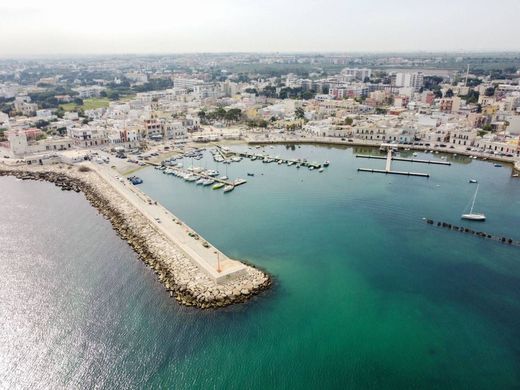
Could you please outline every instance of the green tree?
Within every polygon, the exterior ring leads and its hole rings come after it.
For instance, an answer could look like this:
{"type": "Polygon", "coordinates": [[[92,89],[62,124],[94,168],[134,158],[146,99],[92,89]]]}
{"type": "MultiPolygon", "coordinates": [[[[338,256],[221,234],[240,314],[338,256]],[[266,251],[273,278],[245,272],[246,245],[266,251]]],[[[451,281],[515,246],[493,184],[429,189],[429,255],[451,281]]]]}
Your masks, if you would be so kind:
{"type": "Polygon", "coordinates": [[[304,119],[305,117],[305,112],[303,108],[301,107],[297,107],[295,110],[295,114],[296,118],[300,119],[304,119]]]}
{"type": "Polygon", "coordinates": [[[487,88],[486,88],[485,92],[485,96],[491,97],[492,96],[495,94],[495,88],[493,87],[489,87],[487,88]]]}

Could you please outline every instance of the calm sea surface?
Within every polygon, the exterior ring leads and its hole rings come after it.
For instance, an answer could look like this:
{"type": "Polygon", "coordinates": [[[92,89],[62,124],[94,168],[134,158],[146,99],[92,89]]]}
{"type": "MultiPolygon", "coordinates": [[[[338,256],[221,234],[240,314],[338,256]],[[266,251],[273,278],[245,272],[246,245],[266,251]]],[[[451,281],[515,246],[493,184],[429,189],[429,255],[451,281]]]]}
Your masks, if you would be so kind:
{"type": "MultiPolygon", "coordinates": [[[[371,150],[305,146],[293,148],[279,146],[264,149],[272,155],[332,161],[325,173],[247,160],[227,167],[227,176],[248,178],[248,183],[227,194],[191,184],[149,168],[137,173],[144,181],[140,188],[158,200],[231,257],[248,260],[274,275],[275,288],[248,303],[217,311],[202,311],[178,306],[129,247],[79,193],[62,192],[51,184],[0,178],[0,388],[129,388],[266,389],[270,388],[435,389],[520,389],[520,249],[427,225],[423,217],[460,224],[459,217],[472,198],[475,188],[467,179],[478,178],[480,185],[475,211],[485,213],[489,219],[478,227],[488,232],[520,239],[520,180],[512,178],[510,167],[495,168],[492,163],[451,157],[452,167],[395,163],[394,168],[431,173],[430,179],[357,173],[357,167],[384,168],[384,161],[357,159],[353,155],[371,150]]],[[[226,167],[207,157],[193,164],[226,172],[226,167]]],[[[420,153],[420,157],[436,158],[440,156],[420,153]]]]}

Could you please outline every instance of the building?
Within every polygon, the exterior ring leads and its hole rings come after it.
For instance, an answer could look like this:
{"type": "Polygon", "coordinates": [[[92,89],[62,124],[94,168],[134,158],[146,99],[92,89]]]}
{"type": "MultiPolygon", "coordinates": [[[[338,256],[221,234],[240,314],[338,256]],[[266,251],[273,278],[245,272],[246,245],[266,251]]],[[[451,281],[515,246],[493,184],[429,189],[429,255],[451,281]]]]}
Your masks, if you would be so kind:
{"type": "Polygon", "coordinates": [[[392,78],[392,85],[399,87],[413,88],[417,91],[424,86],[424,76],[422,72],[418,72],[416,73],[396,73],[392,78]]]}
{"type": "Polygon", "coordinates": [[[371,76],[371,69],[363,68],[345,68],[341,71],[340,78],[344,81],[350,81],[351,79],[355,79],[360,81],[364,81],[366,78],[370,78],[371,76]]]}

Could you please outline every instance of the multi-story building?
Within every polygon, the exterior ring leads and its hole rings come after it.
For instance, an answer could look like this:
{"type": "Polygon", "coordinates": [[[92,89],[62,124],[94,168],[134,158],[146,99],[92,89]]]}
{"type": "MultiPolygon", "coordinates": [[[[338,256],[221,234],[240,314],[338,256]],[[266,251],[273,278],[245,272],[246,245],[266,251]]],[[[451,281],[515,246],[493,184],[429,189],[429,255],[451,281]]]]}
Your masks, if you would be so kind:
{"type": "Polygon", "coordinates": [[[422,72],[415,73],[396,73],[392,78],[392,85],[399,87],[414,88],[417,92],[424,84],[424,76],[422,72]]]}

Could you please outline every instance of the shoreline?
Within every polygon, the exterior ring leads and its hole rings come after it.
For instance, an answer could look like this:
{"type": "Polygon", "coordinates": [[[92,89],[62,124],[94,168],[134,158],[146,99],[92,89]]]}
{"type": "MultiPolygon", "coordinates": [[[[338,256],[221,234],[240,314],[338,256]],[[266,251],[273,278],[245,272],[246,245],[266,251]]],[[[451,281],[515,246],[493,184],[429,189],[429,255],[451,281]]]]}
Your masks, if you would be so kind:
{"type": "MultiPolygon", "coordinates": [[[[182,242],[175,243],[171,236],[166,236],[163,231],[152,223],[145,213],[123,196],[100,172],[86,164],[81,166],[64,164],[45,166],[8,166],[0,164],[0,176],[12,176],[24,180],[48,181],[65,191],[82,192],[91,205],[106,219],[110,221],[115,232],[130,245],[140,260],[153,269],[158,276],[158,280],[178,303],[185,306],[192,306],[203,309],[223,307],[244,302],[270,287],[272,283],[271,276],[256,267],[225,258],[222,262],[223,279],[213,279],[194,258],[198,253],[192,252],[190,257],[190,247],[184,247],[182,242]]],[[[177,219],[175,223],[191,232],[194,231],[177,219]]]]}

